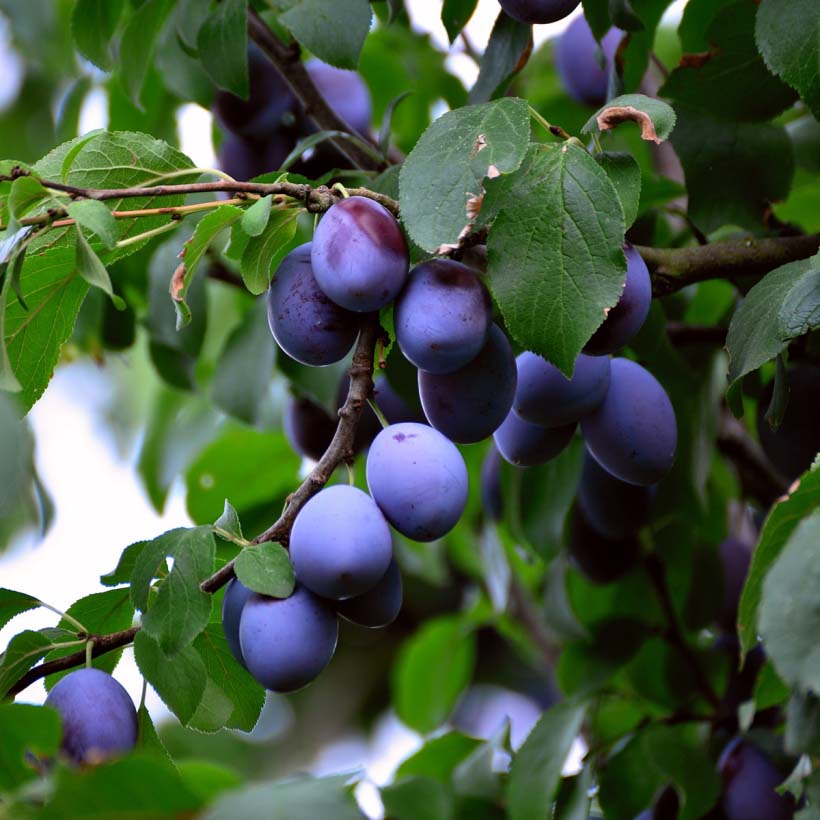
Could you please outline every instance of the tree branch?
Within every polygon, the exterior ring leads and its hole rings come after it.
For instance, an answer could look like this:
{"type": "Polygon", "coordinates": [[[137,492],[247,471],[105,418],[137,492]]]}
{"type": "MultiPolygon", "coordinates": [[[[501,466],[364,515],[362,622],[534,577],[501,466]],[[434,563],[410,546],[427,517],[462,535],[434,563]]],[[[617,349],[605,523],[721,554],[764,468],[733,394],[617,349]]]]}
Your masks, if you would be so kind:
{"type": "MultiPolygon", "coordinates": [[[[250,37],[270,59],[302,104],[305,112],[321,130],[337,130],[352,134],[356,131],[332,109],[316,87],[301,60],[301,52],[297,43],[292,47],[284,44],[256,12],[251,7],[248,12],[248,29],[250,37]]],[[[343,140],[331,139],[333,146],[351,161],[354,167],[365,170],[384,170],[388,165],[384,162],[380,162],[354,143],[343,140]]]]}

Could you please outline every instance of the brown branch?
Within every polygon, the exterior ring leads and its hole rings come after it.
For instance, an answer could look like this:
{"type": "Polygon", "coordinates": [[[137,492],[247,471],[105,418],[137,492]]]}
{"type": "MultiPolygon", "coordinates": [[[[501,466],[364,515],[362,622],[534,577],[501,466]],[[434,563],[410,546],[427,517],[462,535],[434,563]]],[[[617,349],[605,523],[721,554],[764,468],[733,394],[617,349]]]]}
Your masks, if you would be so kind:
{"type": "MultiPolygon", "coordinates": [[[[352,134],[357,133],[327,102],[316,87],[301,60],[300,47],[295,42],[292,47],[284,44],[257,13],[251,7],[248,12],[248,29],[250,37],[270,59],[301,103],[307,116],[322,130],[337,130],[352,134]]],[[[368,170],[385,170],[387,163],[378,161],[356,144],[345,140],[331,139],[332,144],[359,169],[368,170]]]]}
{"type": "Polygon", "coordinates": [[[662,296],[679,290],[691,284],[712,279],[726,279],[736,284],[754,282],[772,270],[786,263],[810,257],[820,249],[820,233],[809,236],[800,236],[769,238],[752,238],[714,243],[702,246],[673,249],[661,249],[644,246],[636,246],[652,274],[654,297],[662,296]]]}

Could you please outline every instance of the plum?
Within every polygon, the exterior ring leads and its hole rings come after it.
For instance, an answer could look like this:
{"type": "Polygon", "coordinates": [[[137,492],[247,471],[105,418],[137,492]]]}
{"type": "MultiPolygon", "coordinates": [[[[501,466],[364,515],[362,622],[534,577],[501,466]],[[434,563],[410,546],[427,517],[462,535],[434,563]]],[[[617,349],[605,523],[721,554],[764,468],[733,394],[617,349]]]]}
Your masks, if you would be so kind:
{"type": "Polygon", "coordinates": [[[293,138],[277,132],[262,140],[247,138],[227,133],[220,146],[218,156],[218,164],[221,169],[235,179],[241,181],[247,181],[263,174],[278,170],[282,165],[295,144],[293,138]]]}
{"type": "Polygon", "coordinates": [[[532,24],[542,24],[555,22],[566,17],[580,4],[581,0],[499,0],[502,9],[511,17],[523,23],[532,24]]]}
{"type": "Polygon", "coordinates": [[[560,427],[546,428],[524,420],[517,415],[514,411],[510,411],[506,419],[493,435],[496,446],[502,457],[510,463],[522,467],[535,466],[550,461],[567,447],[577,427],[577,422],[560,427]]]}
{"type": "Polygon", "coordinates": [[[633,536],[616,539],[606,538],[590,526],[580,509],[576,508],[571,517],[568,550],[573,563],[586,578],[595,584],[604,584],[612,582],[623,576],[639,562],[641,554],[640,542],[633,536]]]}
{"type": "Polygon", "coordinates": [[[355,131],[363,135],[369,130],[372,117],[372,100],[367,86],[359,73],[334,67],[317,59],[312,59],[306,62],[305,68],[319,91],[333,110],[355,131]]]}
{"type": "Polygon", "coordinates": [[[555,61],[557,70],[566,91],[577,102],[597,108],[606,103],[608,88],[609,74],[615,55],[623,34],[621,30],[612,27],[602,38],[601,49],[605,58],[605,69],[600,66],[597,56],[599,47],[584,16],[579,16],[571,22],[558,41],[555,52],[555,61]]]}
{"type": "Polygon", "coordinates": [[[454,444],[438,431],[426,425],[411,422],[391,425],[380,432],[371,445],[366,464],[367,481],[370,493],[388,521],[400,532],[413,540],[426,542],[442,537],[455,526],[464,510],[468,493],[468,474],[463,458],[454,444]]]}
{"type": "Polygon", "coordinates": [[[286,407],[283,420],[283,428],[288,441],[296,453],[318,462],[329,445],[335,433],[336,422],[324,408],[307,397],[291,397],[286,407]]]}
{"type": "Polygon", "coordinates": [[[233,578],[226,587],[223,599],[222,610],[222,622],[224,634],[229,647],[236,660],[243,666],[246,666],[242,656],[239,638],[239,626],[243,608],[252,591],[237,578],[233,578]]]}
{"type": "Polygon", "coordinates": [[[733,632],[736,628],[738,610],[740,599],[752,558],[752,547],[744,541],[730,536],[722,542],[718,548],[722,567],[723,585],[723,592],[722,605],[719,622],[723,628],[733,632]]]}
{"type": "Polygon", "coordinates": [[[374,587],[363,594],[337,603],[336,608],[337,614],[352,623],[369,628],[384,628],[395,620],[401,610],[403,589],[401,573],[397,562],[393,558],[384,576],[374,587]]]}

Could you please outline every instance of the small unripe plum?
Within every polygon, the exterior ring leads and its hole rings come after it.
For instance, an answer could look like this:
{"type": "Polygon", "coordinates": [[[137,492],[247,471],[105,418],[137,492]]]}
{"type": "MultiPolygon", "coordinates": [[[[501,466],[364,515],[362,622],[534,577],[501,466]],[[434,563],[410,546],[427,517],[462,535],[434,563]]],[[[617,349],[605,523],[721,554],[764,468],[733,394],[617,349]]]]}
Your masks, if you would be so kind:
{"type": "Polygon", "coordinates": [[[514,405],[515,412],[524,420],[546,427],[558,427],[574,423],[602,403],[610,381],[610,362],[608,358],[596,357],[579,354],[576,360],[572,378],[568,380],[559,369],[541,357],[531,352],[523,352],[516,359],[518,379],[514,405]]]}
{"type": "Polygon", "coordinates": [[[566,17],[580,4],[580,0],[499,0],[499,4],[509,16],[521,22],[529,24],[543,24],[555,22],[566,17]]]}
{"type": "Polygon", "coordinates": [[[412,272],[395,305],[394,319],[396,339],[406,358],[421,370],[433,373],[448,373],[466,365],[478,354],[486,342],[492,321],[492,310],[490,296],[484,284],[470,268],[456,261],[445,259],[435,259],[418,265],[412,272]]]}
{"type": "Polygon", "coordinates": [[[612,28],[602,37],[601,45],[606,67],[602,69],[597,59],[598,45],[584,16],[579,16],[571,22],[558,41],[555,52],[556,67],[565,89],[570,97],[583,104],[598,108],[606,102],[610,69],[623,34],[621,30],[612,28]]]}
{"type": "Polygon", "coordinates": [[[314,234],[311,253],[313,272],[322,291],[337,304],[351,311],[362,312],[375,311],[393,301],[403,287],[409,268],[408,247],[398,222],[383,206],[371,199],[359,196],[351,196],[333,205],[322,218],[314,234]]]}
{"type": "Polygon", "coordinates": [[[338,638],[338,620],[330,605],[298,583],[291,596],[285,599],[276,599],[253,593],[248,599],[242,611],[239,634],[242,654],[249,672],[263,687],[276,692],[292,692],[309,684],[322,672],[332,658],[338,638]]]}
{"type": "Polygon", "coordinates": [[[283,426],[286,437],[294,451],[306,458],[318,461],[330,444],[336,430],[336,422],[324,408],[310,399],[303,397],[291,397],[286,407],[283,420],[283,426]]]}
{"type": "Polygon", "coordinates": [[[511,410],[506,419],[493,435],[496,447],[505,460],[516,466],[527,467],[546,463],[555,457],[567,447],[577,427],[577,422],[560,427],[546,428],[524,420],[511,410]]]}
{"type": "Polygon", "coordinates": [[[334,67],[317,59],[311,59],[306,63],[305,68],[319,91],[331,108],[355,131],[364,135],[370,127],[372,116],[372,100],[367,86],[359,73],[334,67]]]}
{"type": "Polygon", "coordinates": [[[337,614],[354,624],[370,628],[384,628],[395,620],[401,610],[403,590],[401,572],[394,558],[384,576],[372,589],[359,596],[338,602],[336,606],[337,614]]]}
{"type": "Polygon", "coordinates": [[[307,502],[295,519],[290,538],[290,552],[297,580],[316,594],[328,599],[341,600],[360,595],[375,586],[384,575],[392,558],[392,540],[388,524],[376,503],[368,494],[350,485],[337,484],[323,489],[307,502]]]}
{"type": "Polygon", "coordinates": [[[239,638],[239,627],[242,611],[252,591],[237,578],[233,578],[226,587],[223,599],[222,610],[222,622],[224,634],[229,647],[236,660],[243,666],[246,666],[242,656],[239,638]]]}
{"type": "Polygon", "coordinates": [[[87,764],[98,763],[131,750],[136,746],[138,735],[138,716],[132,700],[120,683],[107,673],[95,668],[84,668],[73,671],[57,682],[46,698],[45,705],[54,709],[60,714],[63,732],[62,749],[68,757],[76,763],[87,764]]]}
{"type": "Polygon", "coordinates": [[[652,294],[651,280],[647,266],[641,256],[630,244],[624,246],[627,267],[624,287],[618,303],[610,310],[601,326],[597,329],[584,348],[584,352],[591,355],[603,355],[615,352],[626,345],[635,335],[644,323],[650,309],[652,294]]]}
{"type": "Polygon", "coordinates": [[[350,351],[358,332],[358,318],[329,299],[318,285],[311,265],[311,243],[305,243],[289,253],[278,267],[268,292],[268,319],[271,331],[276,341],[285,353],[303,364],[315,366],[327,365],[341,360],[350,351]]]}
{"type": "Polygon", "coordinates": [[[368,455],[366,469],[368,486],[373,498],[389,522],[400,532],[413,540],[427,542],[442,537],[456,525],[466,505],[468,490],[468,474],[463,458],[454,444],[438,431],[424,424],[412,423],[393,424],[382,430],[372,443],[368,455]]]}

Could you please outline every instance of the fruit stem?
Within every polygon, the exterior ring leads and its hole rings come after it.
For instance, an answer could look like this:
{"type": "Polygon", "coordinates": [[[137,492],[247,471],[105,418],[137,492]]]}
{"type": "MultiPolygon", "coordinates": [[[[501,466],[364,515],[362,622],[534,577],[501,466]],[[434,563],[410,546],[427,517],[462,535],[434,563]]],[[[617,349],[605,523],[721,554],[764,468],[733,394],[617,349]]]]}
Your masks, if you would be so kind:
{"type": "Polygon", "coordinates": [[[339,190],[342,194],[345,199],[349,198],[350,194],[344,185],[340,182],[336,182],[332,187],[333,190],[339,190]]]}
{"type": "Polygon", "coordinates": [[[560,126],[549,123],[532,105],[528,106],[531,117],[549,134],[553,136],[558,137],[563,140],[569,139],[570,135],[560,126]]]}
{"type": "Polygon", "coordinates": [[[90,639],[86,642],[85,653],[86,651],[85,664],[86,668],[91,668],[92,666],[93,651],[94,645],[94,640],[90,639]]]}
{"type": "Polygon", "coordinates": [[[367,401],[368,404],[373,411],[380,423],[383,429],[389,426],[389,423],[380,409],[373,398],[368,398],[367,401]]]}
{"type": "Polygon", "coordinates": [[[346,466],[348,474],[348,482],[350,486],[355,486],[355,472],[352,465],[350,463],[346,463],[345,467],[346,466]]]}

